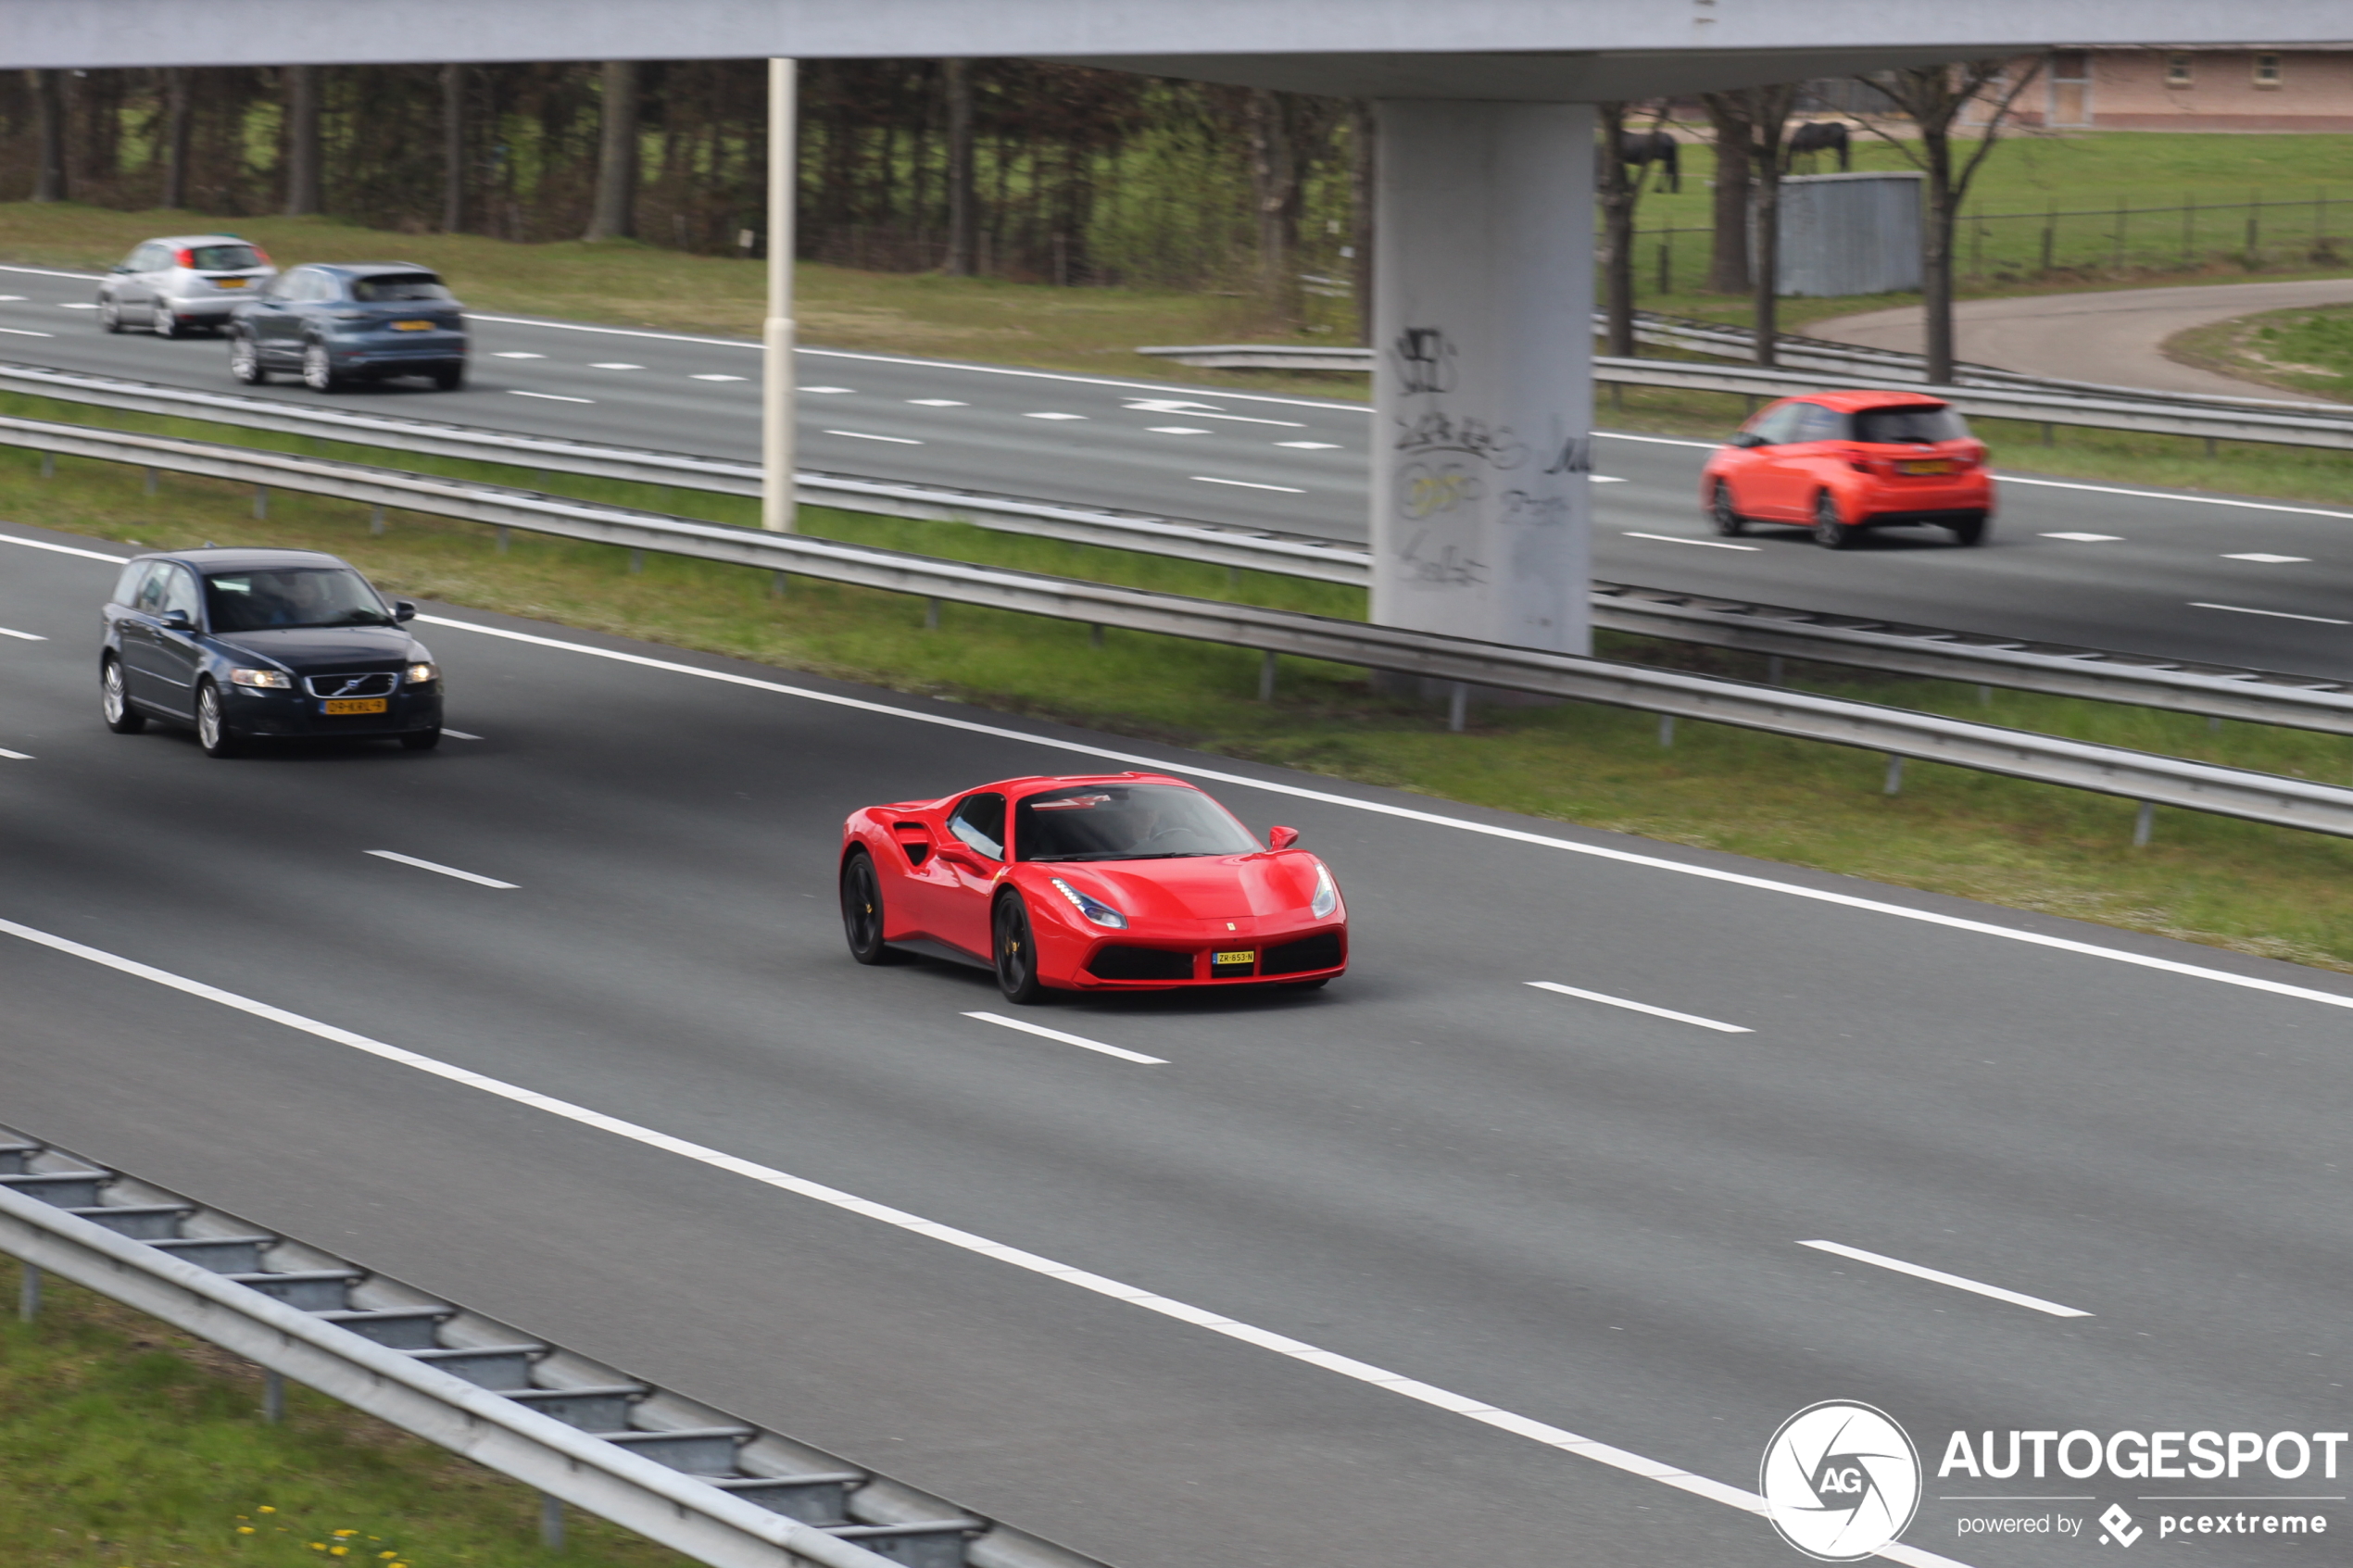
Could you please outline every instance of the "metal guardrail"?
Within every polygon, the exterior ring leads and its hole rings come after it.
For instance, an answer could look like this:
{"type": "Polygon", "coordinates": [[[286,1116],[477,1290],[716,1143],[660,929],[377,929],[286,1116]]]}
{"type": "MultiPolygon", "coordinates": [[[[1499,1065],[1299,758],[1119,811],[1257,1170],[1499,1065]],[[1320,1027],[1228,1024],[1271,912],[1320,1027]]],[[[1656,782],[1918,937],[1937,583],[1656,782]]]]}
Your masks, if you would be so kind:
{"type": "MultiPolygon", "coordinates": [[[[712,1408],[683,1398],[318,1249],[0,1127],[0,1250],[185,1330],[266,1368],[715,1568],[1101,1568],[1100,1563],[712,1408]]],[[[38,1301],[37,1274],[25,1301],[38,1301]]]]}
{"type": "Polygon", "coordinates": [[[2237,667],[2183,661],[1739,601],[1659,589],[1596,582],[1592,602],[1593,624],[1612,630],[1786,659],[2144,707],[2218,719],[2233,719],[2330,734],[2353,734],[2353,683],[2237,667]]]}
{"type": "Polygon", "coordinates": [[[1479,688],[1517,691],[1706,721],[2260,822],[2353,836],[2353,790],[1773,687],[1243,605],[1227,604],[710,523],[358,465],[14,419],[0,419],[0,443],[287,488],[617,546],[665,552],[1038,616],[1231,645],[1479,688]]]}
{"type": "MultiPolygon", "coordinates": [[[[2337,733],[2342,707],[2334,682],[2293,676],[1922,628],[1895,628],[1860,618],[1596,584],[1594,623],[1614,630],[1839,664],[2337,733]]],[[[757,494],[757,467],[687,456],[572,443],[380,415],[0,364],[0,385],[137,411],[204,418],[241,426],[584,474],[738,494],[757,494]]],[[[1355,547],[1226,527],[872,480],[804,473],[799,478],[801,500],[853,510],[922,518],[1357,586],[1370,581],[1370,555],[1355,547]]]]}
{"type": "MultiPolygon", "coordinates": [[[[568,474],[756,497],[762,492],[762,470],[755,463],[572,441],[228,393],[215,393],[19,364],[0,364],[0,389],[154,415],[196,419],[251,429],[568,474]]],[[[803,470],[796,475],[797,496],[803,503],[849,511],[964,523],[989,529],[1360,586],[1369,582],[1369,558],[1362,550],[1341,544],[1214,522],[803,470]]]]}

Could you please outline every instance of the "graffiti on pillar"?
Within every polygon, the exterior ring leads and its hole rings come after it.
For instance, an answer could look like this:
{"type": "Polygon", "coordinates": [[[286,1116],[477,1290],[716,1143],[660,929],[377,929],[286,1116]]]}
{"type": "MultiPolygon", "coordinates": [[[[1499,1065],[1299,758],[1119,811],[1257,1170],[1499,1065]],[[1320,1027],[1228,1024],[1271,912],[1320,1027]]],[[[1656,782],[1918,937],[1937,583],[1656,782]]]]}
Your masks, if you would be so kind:
{"type": "Polygon", "coordinates": [[[1393,448],[1420,458],[1432,453],[1458,453],[1478,459],[1494,470],[1507,470],[1518,468],[1529,458],[1529,450],[1508,425],[1497,426],[1475,418],[1460,417],[1441,408],[1431,408],[1403,423],[1393,448]]]}
{"type": "Polygon", "coordinates": [[[1586,475],[1592,472],[1592,439],[1588,436],[1572,436],[1562,440],[1553,460],[1541,470],[1546,475],[1586,475]]]}
{"type": "Polygon", "coordinates": [[[1460,546],[1449,544],[1432,548],[1428,530],[1416,530],[1398,555],[1409,582],[1436,587],[1474,587],[1487,583],[1491,575],[1486,563],[1460,546]]]}
{"type": "Polygon", "coordinates": [[[1418,461],[1405,464],[1396,473],[1397,499],[1400,515],[1416,521],[1455,511],[1485,495],[1485,486],[1460,462],[1433,463],[1418,461]]]}
{"type": "Polygon", "coordinates": [[[1392,348],[1392,356],[1397,368],[1403,391],[1409,395],[1450,393],[1455,386],[1454,346],[1442,329],[1434,327],[1408,327],[1399,333],[1392,348]]]}

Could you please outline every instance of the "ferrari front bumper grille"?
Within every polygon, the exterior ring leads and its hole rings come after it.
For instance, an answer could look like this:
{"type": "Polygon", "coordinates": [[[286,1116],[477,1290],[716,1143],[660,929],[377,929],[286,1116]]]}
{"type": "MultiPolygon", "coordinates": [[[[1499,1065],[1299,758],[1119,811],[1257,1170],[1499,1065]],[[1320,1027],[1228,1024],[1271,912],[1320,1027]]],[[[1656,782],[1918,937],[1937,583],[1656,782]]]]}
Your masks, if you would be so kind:
{"type": "Polygon", "coordinates": [[[1181,981],[1194,978],[1194,958],[1190,952],[1112,944],[1100,948],[1087,965],[1089,972],[1099,979],[1116,981],[1181,981]]]}
{"type": "Polygon", "coordinates": [[[1263,975],[1281,975],[1337,968],[1345,961],[1344,947],[1339,931],[1327,931],[1265,950],[1261,956],[1258,972],[1263,975]]]}

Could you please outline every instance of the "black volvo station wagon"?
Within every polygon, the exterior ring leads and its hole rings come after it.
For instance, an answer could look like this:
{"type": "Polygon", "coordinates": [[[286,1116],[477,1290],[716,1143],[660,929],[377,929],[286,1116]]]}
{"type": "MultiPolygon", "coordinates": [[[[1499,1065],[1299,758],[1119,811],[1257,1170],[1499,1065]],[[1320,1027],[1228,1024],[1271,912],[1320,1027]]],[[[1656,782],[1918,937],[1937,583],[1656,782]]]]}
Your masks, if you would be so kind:
{"type": "Polygon", "coordinates": [[[260,737],[385,737],[411,750],[431,749],[440,741],[444,686],[428,650],[407,629],[416,610],[407,600],[388,604],[356,569],[328,554],[292,549],[208,547],[138,557],[127,564],[105,609],[101,678],[104,721],[117,734],[137,734],[152,719],[193,726],[206,753],[225,759],[260,737]]]}

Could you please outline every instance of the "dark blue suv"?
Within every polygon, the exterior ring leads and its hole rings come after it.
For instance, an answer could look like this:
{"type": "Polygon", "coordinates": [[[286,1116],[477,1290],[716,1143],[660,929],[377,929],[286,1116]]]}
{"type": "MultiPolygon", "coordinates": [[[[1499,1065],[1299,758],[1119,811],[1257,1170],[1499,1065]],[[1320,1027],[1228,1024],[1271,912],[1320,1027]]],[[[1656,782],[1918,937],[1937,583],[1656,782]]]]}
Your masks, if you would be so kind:
{"type": "Polygon", "coordinates": [[[232,372],[240,383],[261,385],[277,370],[294,371],[313,391],[329,392],[352,383],[404,376],[429,376],[442,391],[462,387],[467,369],[468,334],[460,305],[435,272],[408,263],[305,265],[280,275],[257,295],[237,302],[228,320],[232,372]]]}
{"type": "Polygon", "coordinates": [[[125,568],[103,613],[105,635],[100,670],[104,721],[116,734],[137,734],[153,718],[193,726],[208,756],[233,757],[255,737],[396,737],[408,750],[432,749],[441,738],[443,684],[429,651],[407,630],[416,609],[405,600],[388,604],[357,571],[333,556],[293,548],[205,548],[135,557],[125,568]]]}

